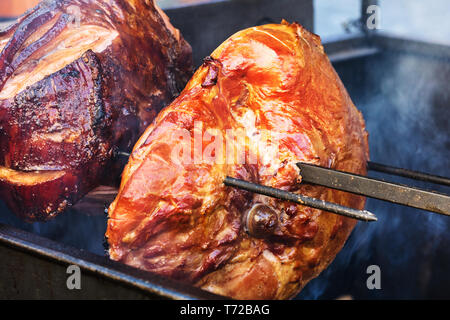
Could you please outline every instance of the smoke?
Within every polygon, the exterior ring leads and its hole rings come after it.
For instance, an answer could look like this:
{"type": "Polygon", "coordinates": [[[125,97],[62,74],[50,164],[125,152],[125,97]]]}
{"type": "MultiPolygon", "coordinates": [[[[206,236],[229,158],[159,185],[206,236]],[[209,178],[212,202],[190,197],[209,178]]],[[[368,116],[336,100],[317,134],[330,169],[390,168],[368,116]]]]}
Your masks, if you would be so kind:
{"type": "MultiPolygon", "coordinates": [[[[366,208],[378,216],[379,221],[374,223],[359,223],[350,237],[346,245],[329,268],[307,286],[298,298],[309,299],[334,298],[349,293],[356,299],[393,298],[450,298],[450,276],[447,272],[450,268],[450,218],[448,217],[368,198],[366,208]],[[369,276],[366,272],[367,267],[374,264],[381,267],[381,290],[369,290],[365,284],[369,276]]],[[[371,160],[387,164],[449,177],[450,159],[450,123],[448,81],[450,77],[450,66],[447,61],[416,55],[386,53],[369,59],[363,65],[366,80],[355,85],[348,68],[359,70],[358,62],[336,66],[340,72],[354,102],[363,113],[370,137],[371,160]]],[[[450,194],[450,188],[428,184],[392,176],[370,173],[371,176],[450,194]]]]}
{"type": "Polygon", "coordinates": [[[106,231],[106,223],[107,219],[106,215],[102,213],[102,210],[96,210],[97,214],[90,214],[83,210],[79,210],[77,206],[73,208],[69,209],[52,220],[48,222],[38,223],[28,223],[24,222],[10,212],[4,203],[0,200],[0,222],[20,229],[64,244],[76,248],[92,252],[102,256],[106,253],[103,245],[104,241],[104,235],[106,231]]]}

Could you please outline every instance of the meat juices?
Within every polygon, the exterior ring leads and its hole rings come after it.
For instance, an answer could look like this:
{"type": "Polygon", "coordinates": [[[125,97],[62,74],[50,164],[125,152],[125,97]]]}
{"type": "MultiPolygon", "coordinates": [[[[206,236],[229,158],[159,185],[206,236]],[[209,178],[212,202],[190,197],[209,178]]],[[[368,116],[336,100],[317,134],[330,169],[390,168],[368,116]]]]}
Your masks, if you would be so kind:
{"type": "MultiPolygon", "coordinates": [[[[364,208],[365,198],[317,186],[303,185],[295,163],[302,161],[340,170],[365,175],[369,153],[364,121],[325,54],[319,38],[297,24],[283,22],[246,29],[232,36],[216,49],[195,74],[179,97],[159,114],[137,143],[124,172],[119,194],[110,207],[107,233],[110,257],[129,265],[188,282],[211,292],[239,299],[284,299],[294,296],[312,279],[328,266],[342,247],[356,223],[353,219],[224,186],[223,179],[229,176],[306,195],[358,209],[364,208]],[[211,142],[225,136],[230,129],[246,133],[244,139],[235,139],[230,145],[247,150],[247,161],[203,161],[195,161],[195,156],[208,154],[211,142]],[[277,150],[269,149],[260,136],[263,131],[270,133],[269,145],[277,145],[277,150]],[[251,154],[256,161],[248,161],[251,154]],[[178,150],[188,151],[186,156],[178,150]]],[[[216,148],[210,155],[223,157],[226,152],[216,148]]]]}
{"type": "Polygon", "coordinates": [[[114,151],[128,151],[160,110],[176,97],[192,74],[191,48],[152,0],[57,0],[43,2],[20,18],[16,24],[0,33],[0,196],[18,216],[28,221],[41,221],[51,219],[105,180],[120,176],[114,161],[114,151]]]}

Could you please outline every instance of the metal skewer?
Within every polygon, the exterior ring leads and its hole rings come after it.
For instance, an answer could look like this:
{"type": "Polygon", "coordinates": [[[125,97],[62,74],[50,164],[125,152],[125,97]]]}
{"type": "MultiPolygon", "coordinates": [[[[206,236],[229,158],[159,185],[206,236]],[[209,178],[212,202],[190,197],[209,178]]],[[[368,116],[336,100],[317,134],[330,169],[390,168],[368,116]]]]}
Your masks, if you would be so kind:
{"type": "Polygon", "coordinates": [[[359,210],[343,206],[333,203],[298,194],[293,193],[278,189],[257,184],[242,180],[229,177],[226,177],[224,181],[225,185],[272,197],[283,200],[290,201],[303,205],[322,210],[364,221],[377,221],[376,216],[370,212],[365,210],[359,210]]]}
{"type": "Polygon", "coordinates": [[[404,177],[412,179],[417,180],[434,183],[443,185],[450,186],[450,179],[445,177],[433,175],[415,171],[405,169],[386,165],[374,162],[367,162],[367,169],[372,171],[376,171],[385,173],[404,177]]]}
{"type": "Polygon", "coordinates": [[[131,155],[132,154],[127,152],[121,151],[116,151],[114,155],[116,157],[120,157],[128,159],[131,155]]]}

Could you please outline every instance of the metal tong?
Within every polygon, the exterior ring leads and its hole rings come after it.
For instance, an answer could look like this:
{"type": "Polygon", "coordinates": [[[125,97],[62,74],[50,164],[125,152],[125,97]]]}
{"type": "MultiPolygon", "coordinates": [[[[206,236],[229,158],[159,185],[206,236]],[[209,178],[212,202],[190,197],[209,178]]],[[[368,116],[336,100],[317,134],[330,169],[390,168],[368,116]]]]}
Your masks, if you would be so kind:
{"type": "MultiPolygon", "coordinates": [[[[424,210],[450,216],[450,197],[447,195],[391,182],[322,167],[302,162],[298,162],[298,166],[302,177],[302,182],[309,183],[356,194],[424,210]]],[[[359,210],[294,193],[230,177],[226,177],[224,184],[230,186],[272,197],[331,212],[364,221],[376,221],[377,217],[372,213],[366,210],[359,210]]],[[[449,178],[398,168],[368,161],[368,169],[418,180],[450,186],[449,178]]]]}

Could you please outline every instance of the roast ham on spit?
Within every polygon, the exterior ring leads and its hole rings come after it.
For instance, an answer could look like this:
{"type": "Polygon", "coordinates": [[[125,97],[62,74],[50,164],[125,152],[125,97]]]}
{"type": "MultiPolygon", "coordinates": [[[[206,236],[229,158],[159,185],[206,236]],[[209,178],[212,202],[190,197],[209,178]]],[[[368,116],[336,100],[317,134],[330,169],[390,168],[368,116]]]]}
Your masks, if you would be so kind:
{"type": "Polygon", "coordinates": [[[119,194],[110,206],[107,233],[110,257],[129,265],[188,282],[211,292],[240,299],[280,299],[292,297],[329,265],[341,248],[355,225],[355,220],[326,212],[228,187],[223,184],[225,177],[229,176],[297,193],[359,209],[364,208],[365,198],[356,195],[302,183],[296,163],[301,161],[339,170],[365,175],[369,153],[364,121],[325,54],[319,38],[298,25],[284,22],[252,28],[236,33],[216,49],[195,74],[179,97],[160,113],[136,144],[123,174],[119,194]],[[244,161],[238,155],[237,149],[245,150],[244,161]]]}
{"type": "Polygon", "coordinates": [[[192,74],[191,48],[152,0],[57,0],[42,2],[32,10],[26,13],[13,25],[0,33],[0,193],[2,198],[16,214],[28,221],[47,220],[53,217],[75,202],[87,192],[101,183],[106,174],[110,178],[119,175],[113,169],[114,150],[128,151],[160,110],[177,96],[192,74]]]}

